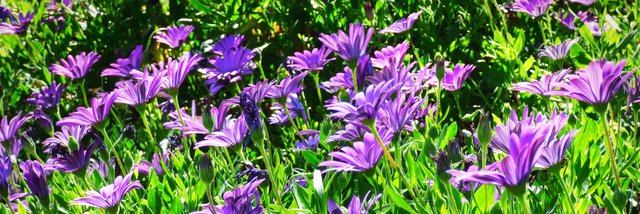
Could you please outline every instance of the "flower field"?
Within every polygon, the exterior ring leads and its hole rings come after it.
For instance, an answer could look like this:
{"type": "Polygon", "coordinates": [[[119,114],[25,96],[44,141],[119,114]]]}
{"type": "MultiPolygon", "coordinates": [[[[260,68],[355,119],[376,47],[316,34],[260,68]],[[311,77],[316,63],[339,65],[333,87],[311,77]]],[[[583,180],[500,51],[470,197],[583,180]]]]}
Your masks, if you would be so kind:
{"type": "Polygon", "coordinates": [[[432,0],[380,1],[179,0],[0,0],[0,213],[358,213],[638,213],[640,196],[640,38],[638,34],[640,0],[475,0],[453,1],[432,0]]]}

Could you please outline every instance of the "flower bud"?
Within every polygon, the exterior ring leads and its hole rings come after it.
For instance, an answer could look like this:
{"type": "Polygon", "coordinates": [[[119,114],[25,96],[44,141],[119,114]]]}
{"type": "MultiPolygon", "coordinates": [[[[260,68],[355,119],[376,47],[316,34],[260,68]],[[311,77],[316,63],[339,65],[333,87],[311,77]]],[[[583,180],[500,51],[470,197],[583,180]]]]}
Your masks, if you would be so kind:
{"type": "Polygon", "coordinates": [[[444,77],[445,73],[445,61],[443,57],[439,54],[437,54],[436,57],[436,76],[439,82],[441,82],[444,77]]]}
{"type": "Polygon", "coordinates": [[[365,2],[364,3],[364,8],[366,17],[370,20],[373,21],[375,17],[374,11],[375,1],[372,3],[369,1],[365,2]]]}
{"type": "Polygon", "coordinates": [[[491,139],[492,130],[491,123],[491,114],[487,113],[485,113],[481,115],[481,116],[477,130],[477,134],[478,140],[479,140],[481,145],[485,147],[490,143],[491,139]]]}
{"type": "Polygon", "coordinates": [[[213,129],[214,123],[211,113],[210,109],[205,109],[202,114],[202,123],[205,128],[209,131],[210,131],[213,129]]]}
{"type": "Polygon", "coordinates": [[[213,181],[214,177],[214,172],[212,161],[210,157],[210,156],[206,153],[201,156],[201,157],[198,163],[199,175],[200,178],[204,183],[209,184],[213,181]]]}
{"type": "Polygon", "coordinates": [[[68,143],[68,147],[70,152],[76,151],[79,147],[79,145],[77,141],[73,136],[69,136],[68,143]]]}

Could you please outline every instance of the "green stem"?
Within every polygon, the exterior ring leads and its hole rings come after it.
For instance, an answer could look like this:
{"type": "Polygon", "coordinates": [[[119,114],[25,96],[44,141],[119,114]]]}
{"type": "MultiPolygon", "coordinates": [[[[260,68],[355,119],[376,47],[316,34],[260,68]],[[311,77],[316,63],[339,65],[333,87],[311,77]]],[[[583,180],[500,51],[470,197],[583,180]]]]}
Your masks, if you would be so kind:
{"type": "MultiPolygon", "coordinates": [[[[179,105],[178,96],[178,92],[176,91],[172,93],[170,93],[170,94],[173,100],[174,106],[178,115],[179,119],[181,123],[182,127],[185,127],[185,123],[182,116],[182,112],[179,105]]],[[[184,145],[184,149],[185,153],[189,160],[190,158],[191,160],[190,152],[191,146],[190,148],[189,140],[185,140],[183,141],[184,145]]]]}
{"type": "Polygon", "coordinates": [[[145,127],[145,129],[148,135],[152,143],[155,139],[150,129],[150,127],[148,121],[147,121],[145,113],[146,113],[146,107],[143,105],[141,105],[135,108],[138,110],[138,111],[145,127]]]}
{"type": "Polygon", "coordinates": [[[211,189],[212,183],[211,183],[207,184],[207,186],[206,191],[207,195],[211,208],[212,209],[216,208],[215,207],[214,201],[212,195],[211,189]]]}
{"type": "Polygon", "coordinates": [[[85,87],[85,79],[82,79],[81,84],[81,92],[83,96],[84,105],[88,107],[89,107],[88,100],[87,102],[87,97],[85,87]]]}
{"type": "MultiPolygon", "coordinates": [[[[124,173],[128,171],[125,169],[123,164],[115,147],[110,139],[110,138],[104,127],[102,127],[98,130],[103,134],[105,144],[109,147],[110,147],[114,154],[114,156],[118,165],[120,168],[122,173],[124,173]]],[[[114,178],[115,176],[115,169],[114,171],[114,178]]]]}
{"type": "Polygon", "coordinates": [[[600,119],[602,123],[602,128],[604,129],[605,135],[605,146],[611,163],[614,176],[615,176],[616,182],[619,188],[622,189],[622,187],[619,176],[617,168],[616,160],[615,159],[613,145],[610,132],[609,133],[608,121],[606,115],[606,110],[602,111],[599,111],[600,119]]]}
{"type": "Polygon", "coordinates": [[[528,202],[526,198],[526,192],[520,195],[516,196],[516,198],[521,205],[523,210],[524,214],[530,214],[531,212],[528,202]]]}
{"type": "Polygon", "coordinates": [[[569,201],[569,206],[573,214],[577,213],[576,212],[574,207],[572,206],[575,204],[573,200],[572,196],[568,190],[568,188],[564,180],[560,175],[559,168],[558,170],[554,170],[553,173],[560,182],[562,190],[568,199],[569,201]]]}
{"type": "Polygon", "coordinates": [[[321,90],[319,86],[320,86],[319,79],[319,73],[317,72],[313,72],[311,73],[315,83],[316,87],[317,94],[320,102],[321,105],[323,102],[321,90]]]}
{"type": "MultiPolygon", "coordinates": [[[[260,151],[262,155],[262,158],[267,169],[267,171],[270,181],[272,185],[272,190],[275,192],[276,198],[278,205],[283,206],[282,200],[278,190],[277,184],[275,181],[275,179],[272,167],[267,153],[264,147],[264,142],[260,141],[258,146],[260,151]]],[[[263,131],[262,129],[258,131],[263,131]]]]}
{"type": "Polygon", "coordinates": [[[292,117],[290,113],[290,112],[286,106],[286,102],[280,102],[280,104],[285,113],[286,114],[289,121],[292,125],[294,129],[297,136],[301,138],[302,141],[306,143],[305,139],[304,138],[300,133],[300,129],[297,127],[296,123],[292,117]]]}
{"type": "Polygon", "coordinates": [[[440,96],[442,87],[441,80],[439,80],[438,85],[436,92],[436,108],[434,117],[435,119],[436,124],[438,124],[440,123],[439,118],[439,114],[441,109],[440,96]]]}
{"type": "Polygon", "coordinates": [[[353,83],[354,93],[356,93],[358,92],[357,75],[356,73],[357,65],[356,63],[355,66],[352,66],[350,65],[354,63],[349,63],[349,66],[351,70],[352,82],[353,83]]]}
{"type": "MultiPolygon", "coordinates": [[[[486,144],[481,146],[482,153],[481,168],[482,170],[486,170],[486,165],[488,154],[488,144],[486,144]]],[[[488,198],[488,188],[484,188],[484,194],[485,198],[488,198]]]]}

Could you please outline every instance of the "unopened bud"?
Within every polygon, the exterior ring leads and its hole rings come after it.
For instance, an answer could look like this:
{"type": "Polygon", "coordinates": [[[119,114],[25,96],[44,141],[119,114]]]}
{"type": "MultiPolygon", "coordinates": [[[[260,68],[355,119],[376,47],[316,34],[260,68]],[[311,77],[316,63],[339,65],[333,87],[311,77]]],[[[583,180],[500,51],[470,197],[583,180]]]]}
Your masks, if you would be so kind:
{"type": "Polygon", "coordinates": [[[213,181],[214,177],[214,171],[212,161],[209,155],[205,153],[201,157],[198,163],[199,175],[200,178],[204,183],[209,184],[213,181]]]}

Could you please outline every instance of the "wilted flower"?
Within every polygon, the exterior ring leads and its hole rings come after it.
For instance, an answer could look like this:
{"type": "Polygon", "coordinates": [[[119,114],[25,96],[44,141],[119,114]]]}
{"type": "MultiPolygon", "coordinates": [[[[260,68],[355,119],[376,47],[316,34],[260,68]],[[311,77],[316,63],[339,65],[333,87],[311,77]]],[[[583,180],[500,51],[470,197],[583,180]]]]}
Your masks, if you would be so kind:
{"type": "Polygon", "coordinates": [[[559,84],[562,83],[565,77],[570,70],[569,69],[565,69],[560,72],[545,75],[539,80],[534,80],[531,82],[524,82],[514,83],[512,90],[528,92],[544,96],[549,96],[553,95],[558,83],[559,84]]]}
{"type": "Polygon", "coordinates": [[[57,170],[62,172],[73,173],[80,170],[82,174],[89,164],[94,151],[98,145],[97,143],[93,143],[87,147],[81,144],[80,144],[79,148],[74,151],[69,152],[61,155],[57,155],[49,159],[45,168],[53,170],[57,170]]]}
{"type": "Polygon", "coordinates": [[[53,126],[51,119],[40,107],[32,112],[26,115],[26,117],[28,117],[44,128],[49,129],[51,129],[53,126]]]}
{"type": "Polygon", "coordinates": [[[89,126],[64,126],[60,129],[63,131],[55,132],[53,137],[51,137],[45,140],[43,143],[46,148],[44,151],[46,153],[51,153],[55,150],[57,146],[61,145],[65,148],[67,147],[71,137],[77,142],[81,142],[84,137],[91,129],[89,126]]]}
{"type": "Polygon", "coordinates": [[[212,48],[212,51],[214,54],[221,55],[229,51],[234,51],[240,48],[242,48],[242,46],[241,46],[245,39],[244,35],[233,35],[233,34],[223,38],[219,41],[214,44],[212,48]]]}
{"type": "Polygon", "coordinates": [[[136,83],[133,83],[129,81],[126,81],[121,84],[117,90],[118,98],[114,101],[117,103],[126,104],[135,107],[142,104],[145,104],[155,97],[162,89],[163,83],[166,78],[164,76],[165,72],[161,72],[140,81],[136,83]]]}
{"type": "Polygon", "coordinates": [[[43,86],[41,89],[40,93],[33,92],[31,99],[29,97],[26,101],[44,109],[51,109],[57,106],[62,96],[62,95],[66,88],[66,85],[57,84],[54,79],[51,83],[49,87],[43,86]]]}
{"type": "Polygon", "coordinates": [[[242,92],[239,96],[239,105],[242,109],[242,113],[241,117],[244,117],[245,123],[246,121],[246,125],[250,130],[250,134],[256,128],[260,127],[262,125],[261,123],[261,119],[260,110],[255,101],[248,93],[244,92],[242,92]]]}
{"type": "Polygon", "coordinates": [[[528,14],[535,18],[545,13],[549,6],[555,2],[552,0],[516,0],[513,4],[512,6],[514,10],[514,11],[527,13],[528,14]]]}
{"type": "MultiPolygon", "coordinates": [[[[363,172],[372,169],[380,160],[383,154],[383,150],[377,142],[372,133],[365,133],[362,141],[354,142],[352,147],[343,147],[338,151],[329,153],[329,155],[335,159],[322,162],[317,166],[324,166],[329,167],[324,171],[332,171],[357,172],[363,172]]],[[[381,137],[386,146],[390,142],[393,135],[391,132],[381,132],[383,133],[381,137]]]]}
{"type": "Polygon", "coordinates": [[[210,146],[227,147],[232,147],[240,144],[244,141],[249,129],[244,118],[246,116],[242,115],[238,118],[227,122],[227,127],[226,127],[220,131],[214,132],[212,134],[205,136],[205,139],[195,144],[195,148],[206,147],[210,146]]]}
{"type": "MultiPolygon", "coordinates": [[[[0,23],[0,35],[5,34],[20,34],[26,32],[27,29],[36,12],[32,12],[24,14],[20,14],[17,18],[18,19],[14,18],[10,11],[10,9],[8,15],[6,13],[6,7],[5,9],[2,16],[8,16],[9,20],[9,24],[4,22],[0,23]]],[[[0,21],[4,20],[4,17],[0,20],[0,21]]]]}
{"type": "Polygon", "coordinates": [[[327,34],[321,34],[319,39],[326,47],[330,49],[337,54],[342,58],[347,61],[355,61],[361,56],[366,54],[368,45],[374,32],[374,28],[369,28],[365,35],[365,27],[358,23],[354,23],[349,25],[349,35],[345,34],[341,29],[337,34],[325,35],[327,34]]]}
{"type": "Polygon", "coordinates": [[[229,50],[209,61],[214,66],[211,68],[205,68],[204,78],[206,78],[205,85],[209,86],[211,93],[215,95],[219,89],[228,83],[232,83],[241,80],[243,75],[252,74],[256,66],[253,62],[254,52],[249,49],[241,47],[229,50]]]}
{"type": "Polygon", "coordinates": [[[123,58],[117,59],[117,63],[110,63],[111,68],[106,69],[102,72],[101,76],[106,76],[127,77],[131,77],[131,71],[140,69],[143,56],[143,46],[138,44],[130,54],[128,58],[123,58]]]}
{"type": "Polygon", "coordinates": [[[569,40],[557,45],[550,46],[546,46],[541,49],[538,55],[540,58],[545,57],[555,60],[563,59],[569,52],[571,47],[576,43],[577,43],[579,39],[577,38],[575,39],[569,40]]]}
{"type": "Polygon", "coordinates": [[[174,48],[181,47],[182,43],[186,41],[190,34],[194,29],[194,27],[190,25],[181,25],[179,26],[170,26],[166,28],[166,32],[160,31],[153,37],[157,42],[167,44],[170,48],[174,48]]]}
{"type": "Polygon", "coordinates": [[[9,121],[8,116],[4,116],[1,121],[0,124],[0,143],[5,143],[8,141],[13,140],[16,136],[18,131],[29,118],[27,117],[22,117],[22,112],[19,112],[18,114],[9,121]]]}
{"type": "Polygon", "coordinates": [[[562,11],[564,12],[556,12],[555,17],[558,21],[560,21],[562,25],[563,25],[571,30],[575,30],[576,28],[574,24],[575,20],[575,16],[570,12],[566,12],[562,11]]]}
{"type": "Polygon", "coordinates": [[[400,19],[388,27],[381,30],[377,33],[401,33],[410,29],[422,13],[424,11],[422,10],[419,11],[411,14],[408,17],[400,19]]]}
{"type": "Polygon", "coordinates": [[[181,85],[184,80],[189,73],[197,64],[202,58],[196,54],[192,55],[188,53],[181,57],[177,60],[173,60],[169,59],[165,69],[167,73],[167,79],[164,83],[163,87],[167,90],[177,90],[181,85]]]}
{"type": "Polygon", "coordinates": [[[260,179],[264,179],[267,178],[268,174],[266,170],[262,169],[255,168],[254,166],[240,162],[236,162],[236,165],[241,165],[241,173],[240,173],[236,175],[236,179],[243,179],[247,182],[252,182],[260,179]]]}
{"type": "Polygon", "coordinates": [[[47,183],[47,174],[46,174],[43,166],[39,162],[35,161],[28,160],[20,163],[20,167],[22,171],[25,181],[30,190],[31,190],[32,194],[39,198],[44,207],[49,204],[49,191],[47,183]]]}
{"type": "Polygon", "coordinates": [[[94,52],[89,52],[89,54],[83,52],[80,54],[75,56],[69,55],[67,60],[61,58],[61,64],[54,64],[49,68],[52,73],[56,74],[70,78],[74,80],[83,78],[89,71],[94,64],[100,59],[100,55],[99,55],[94,52]]]}
{"type": "Polygon", "coordinates": [[[101,98],[93,98],[91,102],[91,108],[82,107],[78,107],[75,112],[72,113],[68,116],[58,121],[56,125],[59,126],[91,126],[102,125],[101,123],[105,120],[109,113],[111,108],[117,97],[117,93],[110,93],[105,95],[101,98]]]}
{"type": "Polygon", "coordinates": [[[132,173],[128,173],[124,178],[121,176],[116,177],[114,183],[106,186],[100,189],[100,192],[92,191],[86,191],[85,193],[87,197],[78,198],[71,201],[72,205],[73,204],[85,205],[103,209],[107,209],[115,207],[120,203],[125,194],[134,189],[142,188],[142,185],[137,181],[131,182],[132,173]]]}
{"type": "Polygon", "coordinates": [[[593,105],[606,103],[613,97],[614,97],[622,86],[633,73],[633,72],[622,73],[625,63],[625,59],[616,64],[612,62],[607,62],[605,58],[601,60],[593,61],[584,69],[580,70],[574,74],[567,75],[568,81],[567,83],[560,83],[556,85],[562,89],[552,94],[556,95],[565,96],[571,98],[593,105]]]}
{"type": "Polygon", "coordinates": [[[325,65],[329,62],[335,60],[335,58],[327,58],[331,52],[326,46],[323,46],[319,49],[315,48],[310,51],[306,50],[302,52],[298,52],[294,53],[294,56],[289,56],[288,59],[292,62],[286,66],[297,70],[314,71],[319,71],[323,70],[325,65]]]}
{"type": "MultiPolygon", "coordinates": [[[[357,196],[354,196],[350,202],[349,206],[346,213],[349,214],[363,214],[361,213],[367,214],[373,205],[383,194],[379,194],[368,200],[369,192],[368,192],[362,200],[357,196]]],[[[328,212],[331,214],[344,214],[341,208],[331,199],[329,199],[327,204],[328,208],[328,212]]]]}
{"type": "Polygon", "coordinates": [[[269,91],[267,92],[266,97],[277,99],[282,99],[286,98],[291,94],[296,94],[302,91],[301,81],[302,81],[304,77],[309,73],[305,72],[300,74],[293,77],[288,75],[285,79],[281,80],[279,84],[272,85],[269,91]]]}
{"type": "Polygon", "coordinates": [[[596,0],[569,0],[570,2],[577,3],[587,6],[588,6],[596,2],[596,0]]]}
{"type": "Polygon", "coordinates": [[[10,17],[12,16],[12,12],[11,9],[0,5],[0,21],[4,21],[5,19],[10,17]]]}

